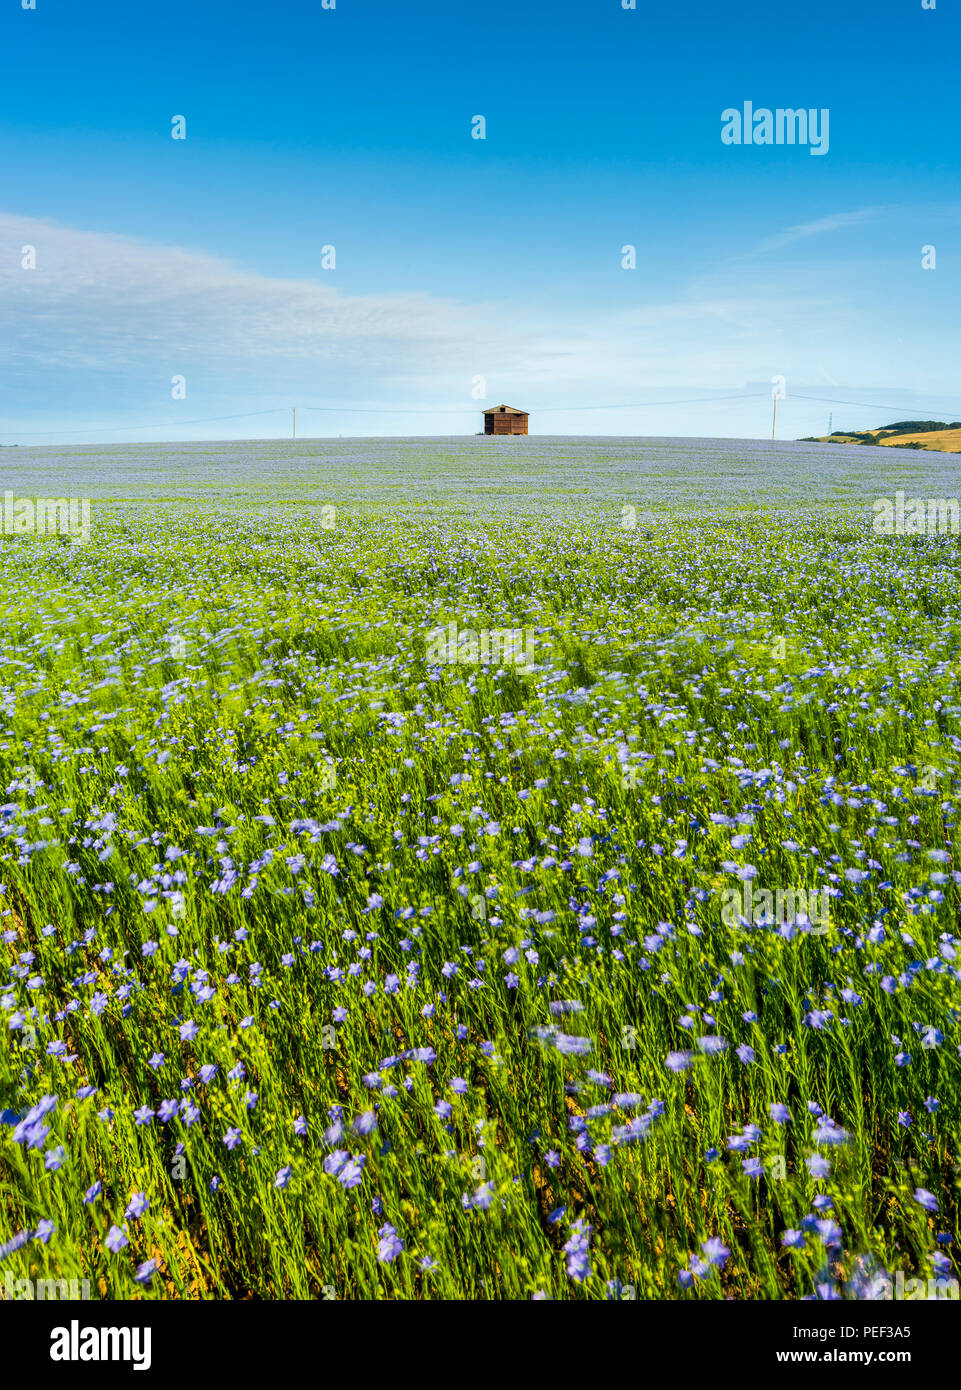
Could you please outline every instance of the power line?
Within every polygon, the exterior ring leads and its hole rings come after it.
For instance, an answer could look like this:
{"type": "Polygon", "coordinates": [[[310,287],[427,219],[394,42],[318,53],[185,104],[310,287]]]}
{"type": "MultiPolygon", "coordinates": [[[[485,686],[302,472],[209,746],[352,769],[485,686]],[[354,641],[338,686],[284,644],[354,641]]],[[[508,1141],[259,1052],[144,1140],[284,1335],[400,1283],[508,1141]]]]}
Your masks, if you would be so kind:
{"type": "MultiPolygon", "coordinates": [[[[824,398],[793,393],[790,398],[815,401],[822,403],[851,405],[867,409],[874,409],[888,411],[895,411],[911,408],[904,405],[888,405],[873,403],[843,401],[836,398],[824,398]]],[[[953,406],[947,409],[947,413],[955,413],[961,415],[961,407],[953,406]]],[[[943,406],[939,409],[946,410],[943,406]]]]}
{"type": "MultiPolygon", "coordinates": [[[[228,420],[255,418],[285,412],[288,407],[277,407],[266,410],[208,417],[200,417],[177,422],[170,421],[132,425],[107,425],[77,429],[69,427],[59,430],[3,431],[4,437],[46,436],[64,433],[74,434],[136,430],[165,429],[187,425],[218,422],[228,420]]],[[[429,408],[374,408],[340,404],[332,405],[297,407],[302,411],[348,414],[394,415],[399,414],[424,415],[461,415],[483,413],[483,406],[433,409],[429,408]]],[[[732,394],[710,397],[695,397],[664,401],[590,406],[546,407],[534,407],[536,413],[550,413],[564,411],[597,411],[656,408],[673,405],[751,399],[767,393],[732,394]]]]}
{"type": "MultiPolygon", "coordinates": [[[[3,431],[4,436],[45,435],[64,433],[94,433],[102,431],[110,432],[123,430],[154,429],[163,429],[170,428],[172,422],[166,421],[161,423],[130,425],[108,425],[78,429],[70,427],[60,430],[3,431]]],[[[279,412],[283,406],[269,410],[213,417],[202,417],[179,422],[178,426],[227,420],[256,417],[279,412]]]]}
{"type": "MultiPolygon", "coordinates": [[[[232,420],[258,418],[268,415],[285,413],[288,407],[275,407],[264,410],[206,417],[198,417],[176,422],[170,420],[148,424],[114,425],[53,430],[3,431],[3,437],[44,437],[61,434],[102,433],[178,428],[186,425],[203,424],[232,420]]],[[[533,407],[529,413],[542,414],[657,409],[670,406],[713,403],[766,398],[769,392],[763,391],[617,404],[533,407]]],[[[388,415],[455,415],[461,417],[468,414],[483,413],[483,405],[459,408],[363,407],[346,404],[300,406],[300,410],[321,413],[388,415]]],[[[783,399],[785,404],[798,400],[850,406],[871,410],[898,411],[911,408],[904,405],[887,405],[874,402],[856,402],[792,392],[783,399]]],[[[961,414],[961,407],[950,407],[951,411],[961,414]]]]}
{"type": "MultiPolygon", "coordinates": [[[[754,393],[728,394],[721,396],[684,398],[672,400],[622,404],[607,404],[583,406],[534,406],[528,414],[537,413],[542,414],[577,411],[596,411],[651,408],[672,405],[733,400],[751,399],[766,395],[766,392],[754,393]]],[[[393,414],[401,413],[420,414],[448,414],[483,413],[483,406],[455,409],[446,408],[439,410],[403,408],[392,409],[333,406],[313,406],[299,407],[303,410],[354,413],[393,414]]]]}

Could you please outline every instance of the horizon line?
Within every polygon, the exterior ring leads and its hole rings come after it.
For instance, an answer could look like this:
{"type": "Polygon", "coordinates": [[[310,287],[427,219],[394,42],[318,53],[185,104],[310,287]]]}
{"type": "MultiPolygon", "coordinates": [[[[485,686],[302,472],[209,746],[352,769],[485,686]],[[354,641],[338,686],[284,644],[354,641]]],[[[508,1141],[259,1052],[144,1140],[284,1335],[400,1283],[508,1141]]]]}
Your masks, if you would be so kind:
{"type": "MultiPolygon", "coordinates": [[[[247,436],[231,438],[194,438],[147,440],[70,440],[33,444],[0,444],[0,449],[24,448],[29,450],[83,447],[116,447],[125,448],[156,447],[166,445],[223,445],[271,443],[298,445],[304,443],[375,440],[461,440],[484,439],[498,442],[494,447],[505,441],[534,440],[592,439],[655,440],[673,439],[694,442],[723,440],[733,442],[772,444],[831,442],[829,436],[782,437],[772,438],[768,435],[617,434],[613,433],[581,434],[577,433],[563,434],[489,435],[479,431],[466,434],[357,435],[349,434],[302,436],[247,436]]],[[[846,447],[872,447],[858,444],[846,447]]]]}

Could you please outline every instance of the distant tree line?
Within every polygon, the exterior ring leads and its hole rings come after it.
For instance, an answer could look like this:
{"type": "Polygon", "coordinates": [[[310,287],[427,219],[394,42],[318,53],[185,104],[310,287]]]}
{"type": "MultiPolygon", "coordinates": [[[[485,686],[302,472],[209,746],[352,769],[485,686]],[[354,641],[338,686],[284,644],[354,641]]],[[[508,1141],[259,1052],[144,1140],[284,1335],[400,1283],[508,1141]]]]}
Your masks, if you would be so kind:
{"type": "MultiPolygon", "coordinates": [[[[914,434],[952,430],[961,430],[961,421],[948,423],[935,421],[910,421],[901,421],[875,431],[836,430],[826,437],[828,441],[848,442],[852,441],[870,445],[878,444],[883,439],[902,434],[914,434]]],[[[917,442],[894,446],[923,448],[924,446],[917,442]]],[[[818,442],[822,437],[806,437],[800,442],[818,442]]]]}

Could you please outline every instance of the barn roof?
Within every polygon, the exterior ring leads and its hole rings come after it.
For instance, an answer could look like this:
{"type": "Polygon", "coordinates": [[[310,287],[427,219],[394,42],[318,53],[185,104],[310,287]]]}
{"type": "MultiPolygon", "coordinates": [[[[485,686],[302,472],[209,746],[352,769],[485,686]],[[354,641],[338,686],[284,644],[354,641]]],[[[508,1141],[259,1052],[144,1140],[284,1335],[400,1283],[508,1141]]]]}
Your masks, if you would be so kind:
{"type": "Polygon", "coordinates": [[[490,407],[485,409],[483,414],[505,413],[511,415],[527,415],[530,413],[519,409],[504,405],[490,407]]]}

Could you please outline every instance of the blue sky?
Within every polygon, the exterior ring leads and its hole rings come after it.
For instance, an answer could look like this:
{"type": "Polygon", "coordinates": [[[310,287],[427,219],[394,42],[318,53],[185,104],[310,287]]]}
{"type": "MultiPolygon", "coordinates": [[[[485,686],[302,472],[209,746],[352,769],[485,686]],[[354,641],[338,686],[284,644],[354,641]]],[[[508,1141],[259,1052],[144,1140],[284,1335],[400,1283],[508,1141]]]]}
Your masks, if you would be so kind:
{"type": "Polygon", "coordinates": [[[481,428],[481,407],[502,401],[532,410],[532,433],[762,436],[770,429],[772,375],[786,377],[778,434],[787,437],[857,426],[917,415],[961,420],[959,120],[949,75],[961,32],[955,4],[908,0],[784,7],[606,1],[338,0],[330,11],[317,0],[202,0],[186,6],[151,0],[37,0],[33,11],[7,0],[0,12],[0,443],[250,437],[285,433],[295,403],[300,434],[454,434],[481,428]],[[722,110],[753,106],[828,109],[830,148],[722,144],[722,110]],[[636,246],[637,269],[622,269],[621,246],[636,246]],[[171,140],[171,119],[185,117],[187,139],[171,140]],[[486,117],[486,140],[471,139],[473,116],[486,117]],[[922,270],[922,246],[935,246],[936,269],[922,270]],[[322,269],[322,248],[333,245],[337,268],[322,269]],[[36,247],[36,269],[22,268],[24,246],[36,247]],[[171,398],[173,377],[185,377],[186,398],[171,398]]]}

